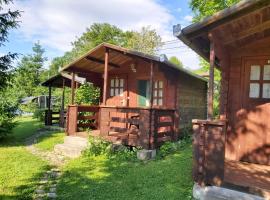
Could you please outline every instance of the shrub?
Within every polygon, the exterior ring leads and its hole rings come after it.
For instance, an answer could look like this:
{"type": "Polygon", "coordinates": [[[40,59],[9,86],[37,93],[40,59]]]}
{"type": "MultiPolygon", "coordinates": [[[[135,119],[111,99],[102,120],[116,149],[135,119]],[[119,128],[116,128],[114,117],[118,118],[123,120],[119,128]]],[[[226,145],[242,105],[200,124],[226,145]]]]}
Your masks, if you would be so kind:
{"type": "Polygon", "coordinates": [[[122,145],[119,145],[113,144],[104,140],[103,139],[98,137],[94,137],[90,136],[89,139],[89,145],[86,151],[85,150],[85,155],[90,156],[94,156],[105,155],[108,157],[123,160],[132,160],[136,159],[136,156],[137,148],[131,147],[130,148],[122,145]]]}
{"type": "Polygon", "coordinates": [[[45,113],[46,109],[41,109],[37,108],[34,110],[33,117],[35,118],[42,122],[46,121],[45,120],[45,113]]]}
{"type": "Polygon", "coordinates": [[[93,86],[93,84],[88,83],[84,83],[86,84],[83,84],[77,89],[76,94],[75,100],[77,104],[82,104],[97,105],[99,104],[100,90],[99,88],[93,86]]]}

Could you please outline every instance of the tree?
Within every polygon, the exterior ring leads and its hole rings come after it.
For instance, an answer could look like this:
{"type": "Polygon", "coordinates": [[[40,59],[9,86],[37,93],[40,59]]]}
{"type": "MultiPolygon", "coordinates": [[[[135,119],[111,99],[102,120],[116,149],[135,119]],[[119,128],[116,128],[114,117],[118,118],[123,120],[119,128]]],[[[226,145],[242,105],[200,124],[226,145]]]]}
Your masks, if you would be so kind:
{"type": "MultiPolygon", "coordinates": [[[[20,15],[20,11],[17,10],[13,11],[9,10],[6,12],[2,12],[3,10],[3,6],[13,2],[11,1],[13,0],[0,0],[0,47],[4,45],[4,43],[8,41],[8,33],[10,29],[18,27],[18,23],[17,19],[20,15]]],[[[0,57],[0,89],[2,89],[7,86],[7,82],[9,77],[9,71],[12,66],[12,61],[17,57],[17,53],[9,53],[5,55],[0,57]]]]}
{"type": "MultiPolygon", "coordinates": [[[[9,84],[8,83],[10,76],[10,70],[12,67],[12,61],[17,57],[17,53],[9,53],[0,57],[0,139],[7,136],[11,131],[14,125],[13,121],[12,121],[15,116],[15,112],[16,112],[18,104],[18,100],[14,94],[10,94],[8,88],[9,84]]],[[[3,46],[6,41],[7,43],[8,33],[10,29],[18,27],[18,23],[17,19],[20,15],[20,12],[17,10],[13,11],[9,10],[7,12],[3,12],[3,6],[13,2],[10,0],[0,0],[0,46],[3,46]]]]}
{"type": "Polygon", "coordinates": [[[183,63],[175,56],[171,56],[173,57],[170,57],[169,61],[174,64],[180,67],[181,68],[183,68],[183,63]]]}
{"type": "MultiPolygon", "coordinates": [[[[193,22],[194,21],[195,22],[199,21],[205,17],[210,16],[217,12],[226,8],[234,4],[239,2],[241,0],[207,0],[209,1],[201,0],[191,0],[190,2],[190,6],[194,14],[193,22]]],[[[214,99],[214,116],[218,116],[219,112],[219,108],[220,88],[220,84],[221,76],[220,72],[216,68],[214,72],[215,74],[215,78],[214,99]]],[[[201,69],[198,71],[208,72],[210,67],[209,63],[202,58],[200,58],[200,63],[201,69]]]]}
{"type": "Polygon", "coordinates": [[[155,30],[150,28],[150,26],[146,26],[148,27],[142,27],[142,28],[139,32],[135,31],[128,32],[126,33],[127,37],[127,45],[126,47],[137,51],[152,55],[154,55],[156,54],[156,50],[163,45],[161,37],[157,34],[155,30]]]}
{"type": "MultiPolygon", "coordinates": [[[[36,91],[40,90],[39,89],[38,85],[39,86],[42,80],[41,81],[42,73],[44,72],[43,68],[44,62],[48,59],[43,55],[45,51],[42,47],[38,41],[37,43],[35,43],[32,49],[33,53],[22,57],[22,58],[16,70],[14,77],[14,86],[18,91],[18,95],[19,93],[21,97],[29,96],[33,96],[37,94],[36,91]]],[[[40,94],[40,92],[37,93],[40,94]]]]}
{"type": "Polygon", "coordinates": [[[230,6],[234,4],[239,2],[241,0],[191,0],[190,2],[190,6],[194,14],[194,16],[193,21],[196,22],[201,20],[202,18],[213,15],[213,14],[230,6]]]}

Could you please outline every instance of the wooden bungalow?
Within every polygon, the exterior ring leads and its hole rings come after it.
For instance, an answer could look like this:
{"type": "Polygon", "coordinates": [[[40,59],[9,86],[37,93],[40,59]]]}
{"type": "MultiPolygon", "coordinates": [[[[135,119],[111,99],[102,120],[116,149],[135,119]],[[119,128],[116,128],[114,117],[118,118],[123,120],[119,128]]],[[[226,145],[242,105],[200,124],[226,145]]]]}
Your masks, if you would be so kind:
{"type": "Polygon", "coordinates": [[[104,43],[91,50],[80,58],[66,66],[63,70],[72,74],[72,93],[71,97],[72,105],[68,105],[67,122],[66,131],[68,135],[87,135],[84,130],[88,128],[92,130],[90,134],[100,136],[110,141],[132,146],[140,146],[146,149],[153,149],[164,142],[178,139],[180,129],[189,124],[192,118],[197,117],[203,118],[206,117],[207,81],[196,75],[167,61],[164,57],[160,58],[155,56],[148,55],[109,44],[104,43]],[[100,105],[74,105],[75,84],[74,80],[75,74],[85,79],[101,89],[100,101],[100,105]]]}
{"type": "Polygon", "coordinates": [[[270,0],[245,0],[229,8],[215,14],[199,22],[182,29],[177,24],[174,28],[174,34],[182,41],[210,63],[208,102],[208,120],[193,120],[194,136],[194,167],[193,171],[194,179],[199,184],[224,186],[255,193],[259,193],[265,196],[270,192],[270,0]],[[220,117],[217,119],[213,119],[213,97],[214,67],[220,70],[222,78],[221,82],[220,101],[220,117]]]}
{"type": "MultiPolygon", "coordinates": [[[[46,102],[45,119],[45,125],[58,125],[61,127],[65,127],[66,116],[65,101],[65,87],[71,87],[71,83],[72,77],[71,75],[67,73],[62,72],[52,77],[40,84],[43,85],[41,86],[48,87],[48,96],[46,96],[47,101],[46,102]],[[52,105],[52,88],[61,88],[62,90],[61,104],[60,109],[55,109],[52,105]]],[[[80,86],[79,85],[84,83],[85,81],[83,78],[75,76],[74,79],[76,88],[80,86]]]]}

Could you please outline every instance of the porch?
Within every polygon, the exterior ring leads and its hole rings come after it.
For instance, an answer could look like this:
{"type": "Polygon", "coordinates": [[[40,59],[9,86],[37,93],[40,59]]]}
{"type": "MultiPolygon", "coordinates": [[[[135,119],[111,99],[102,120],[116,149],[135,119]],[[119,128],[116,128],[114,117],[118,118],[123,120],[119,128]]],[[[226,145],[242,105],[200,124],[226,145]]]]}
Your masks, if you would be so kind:
{"type": "Polygon", "coordinates": [[[175,109],[157,108],[125,107],[105,106],[70,105],[68,107],[67,122],[67,128],[66,128],[68,135],[74,135],[86,137],[89,135],[101,137],[108,141],[115,143],[131,146],[139,146],[148,149],[153,149],[159,147],[163,142],[170,141],[177,139],[177,135],[175,133],[175,109]]]}

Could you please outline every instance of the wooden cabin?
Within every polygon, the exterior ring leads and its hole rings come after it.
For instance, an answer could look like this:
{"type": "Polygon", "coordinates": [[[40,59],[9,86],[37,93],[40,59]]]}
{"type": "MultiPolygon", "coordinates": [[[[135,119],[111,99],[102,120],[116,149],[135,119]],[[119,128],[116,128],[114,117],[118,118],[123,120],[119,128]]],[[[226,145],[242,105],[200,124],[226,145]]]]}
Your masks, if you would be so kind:
{"type": "MultiPolygon", "coordinates": [[[[56,75],[51,77],[42,83],[41,82],[41,86],[48,87],[48,94],[45,99],[47,99],[45,104],[48,106],[45,107],[45,119],[44,124],[48,126],[55,125],[57,125],[61,127],[65,127],[66,116],[65,101],[65,88],[67,87],[71,87],[71,83],[72,77],[71,75],[67,73],[61,72],[56,75]],[[56,108],[52,105],[53,101],[51,100],[56,98],[52,96],[52,88],[58,88],[62,89],[61,105],[60,108],[56,108]]],[[[85,81],[83,78],[75,76],[74,78],[75,86],[79,88],[79,85],[84,83],[85,81]]]]}
{"type": "Polygon", "coordinates": [[[194,180],[201,185],[206,184],[224,186],[255,193],[262,195],[270,195],[270,75],[270,0],[246,0],[213,15],[197,23],[191,25],[181,30],[178,24],[174,28],[174,34],[182,41],[210,63],[208,102],[208,120],[193,120],[194,136],[194,167],[193,172],[194,180]],[[217,119],[213,119],[213,97],[214,67],[220,70],[222,78],[221,82],[220,101],[220,117],[217,119]]]}
{"type": "Polygon", "coordinates": [[[157,147],[164,142],[178,139],[180,130],[191,123],[191,118],[206,118],[206,105],[207,81],[200,77],[161,58],[126,49],[121,47],[109,44],[103,43],[90,51],[64,68],[63,71],[71,73],[73,77],[71,85],[72,85],[71,99],[72,105],[68,105],[67,122],[66,131],[68,135],[87,135],[84,129],[91,129],[90,134],[102,137],[110,141],[132,146],[140,146],[146,149],[152,149],[157,147]],[[74,105],[75,84],[74,80],[75,74],[80,77],[84,77],[86,81],[92,83],[101,90],[100,101],[100,105],[74,105]]]}

